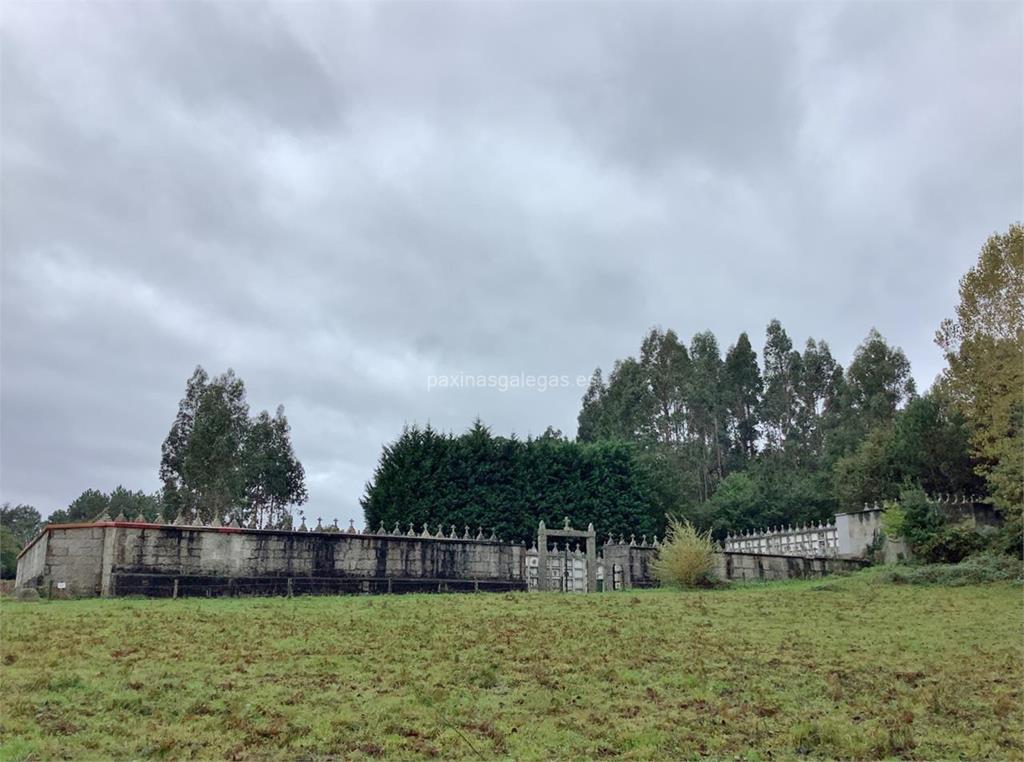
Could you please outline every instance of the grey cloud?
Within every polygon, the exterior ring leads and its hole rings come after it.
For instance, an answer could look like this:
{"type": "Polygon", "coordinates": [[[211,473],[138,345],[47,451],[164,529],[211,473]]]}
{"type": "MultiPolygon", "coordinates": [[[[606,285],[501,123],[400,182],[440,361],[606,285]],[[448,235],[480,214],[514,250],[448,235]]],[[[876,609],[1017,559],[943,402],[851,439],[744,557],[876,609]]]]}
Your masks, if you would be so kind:
{"type": "Polygon", "coordinates": [[[1021,216],[1021,9],[1013,4],[409,4],[16,4],[6,9],[0,51],[3,85],[0,497],[56,510],[87,487],[155,489],[159,450],[192,367],[236,368],[256,410],[284,402],[309,479],[312,517],[359,519],[357,501],[383,443],[413,421],[460,431],[478,414],[499,433],[538,434],[549,424],[572,434],[582,390],[426,390],[429,374],[566,374],[575,378],[637,351],[642,333],[657,323],[687,336],[711,328],[725,349],[745,329],[759,348],[767,320],[778,316],[794,338],[825,337],[844,364],[872,325],[907,351],[923,388],[942,366],[931,332],[954,306],[956,283],[987,235],[1021,216]]]}

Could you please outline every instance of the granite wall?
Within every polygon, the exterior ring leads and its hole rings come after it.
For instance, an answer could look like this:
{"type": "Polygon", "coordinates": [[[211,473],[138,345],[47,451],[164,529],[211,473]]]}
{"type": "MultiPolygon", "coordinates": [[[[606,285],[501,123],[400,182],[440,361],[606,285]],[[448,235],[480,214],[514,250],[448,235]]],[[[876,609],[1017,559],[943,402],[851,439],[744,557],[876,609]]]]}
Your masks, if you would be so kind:
{"type": "Polygon", "coordinates": [[[50,526],[25,549],[19,559],[17,588],[34,587],[46,596],[56,590],[74,596],[139,594],[153,596],[200,595],[409,592],[418,591],[526,590],[523,547],[491,540],[331,532],[307,532],[216,527],[191,527],[114,521],[83,525],[50,526]]]}
{"type": "Polygon", "coordinates": [[[772,555],[757,553],[722,552],[715,554],[714,574],[721,580],[756,580],[771,581],[820,577],[836,573],[846,573],[856,571],[869,565],[867,561],[829,557],[811,558],[787,555],[772,555]]]}
{"type": "MultiPolygon", "coordinates": [[[[103,521],[90,524],[48,526],[19,555],[16,589],[35,589],[45,597],[84,597],[101,595],[204,596],[527,590],[538,569],[527,564],[535,550],[493,539],[432,535],[426,530],[421,534],[300,531],[149,524],[141,522],[103,521]]],[[[804,558],[784,555],[728,552],[716,554],[715,573],[723,580],[774,580],[813,577],[861,568],[865,562],[832,558],[804,558]]],[[[606,591],[654,586],[651,567],[658,546],[611,540],[601,548],[602,588],[606,591]]]]}

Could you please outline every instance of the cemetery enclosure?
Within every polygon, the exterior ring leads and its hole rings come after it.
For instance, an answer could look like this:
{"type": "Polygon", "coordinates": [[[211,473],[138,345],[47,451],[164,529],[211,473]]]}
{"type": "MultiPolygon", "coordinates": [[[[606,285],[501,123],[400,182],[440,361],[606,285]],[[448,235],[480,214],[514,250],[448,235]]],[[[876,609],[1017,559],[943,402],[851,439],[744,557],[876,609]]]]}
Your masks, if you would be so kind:
{"type": "Polygon", "coordinates": [[[33,588],[46,597],[116,596],[137,594],[157,596],[272,594],[503,591],[536,588],[586,592],[586,579],[603,580],[602,562],[606,553],[610,560],[609,587],[650,586],[649,560],[655,549],[645,541],[609,541],[592,563],[581,562],[579,550],[553,546],[540,567],[538,549],[469,533],[409,532],[297,531],[217,526],[162,525],[118,520],[48,527],[23,550],[19,560],[17,589],[33,588]],[[548,575],[537,576],[543,567],[548,575]]]}
{"type": "MultiPolygon", "coordinates": [[[[586,530],[539,528],[540,544],[530,547],[476,534],[424,530],[360,532],[354,531],[298,531],[217,526],[189,526],[113,520],[73,525],[50,525],[23,550],[18,561],[17,590],[35,589],[43,597],[71,597],[145,595],[154,597],[312,594],[561,590],[567,592],[606,591],[653,586],[651,563],[657,548],[657,539],[610,538],[598,549],[592,526],[586,530]]],[[[726,552],[717,556],[716,567],[722,579],[782,579],[821,575],[860,567],[859,562],[832,558],[800,559],[726,552]]]]}

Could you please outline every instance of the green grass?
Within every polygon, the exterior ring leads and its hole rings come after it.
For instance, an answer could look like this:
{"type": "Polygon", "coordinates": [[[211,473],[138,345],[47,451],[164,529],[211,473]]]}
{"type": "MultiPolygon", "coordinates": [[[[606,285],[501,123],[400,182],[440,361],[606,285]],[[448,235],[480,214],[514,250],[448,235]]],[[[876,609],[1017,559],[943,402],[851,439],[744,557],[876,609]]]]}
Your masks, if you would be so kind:
{"type": "Polygon", "coordinates": [[[186,757],[205,759],[365,757],[518,758],[582,757],[780,759],[806,756],[831,758],[1022,759],[1022,589],[1011,583],[953,587],[892,585],[870,570],[852,577],[694,592],[654,591],[594,595],[500,594],[262,599],[101,600],[0,604],[0,737],[3,759],[186,757]]]}

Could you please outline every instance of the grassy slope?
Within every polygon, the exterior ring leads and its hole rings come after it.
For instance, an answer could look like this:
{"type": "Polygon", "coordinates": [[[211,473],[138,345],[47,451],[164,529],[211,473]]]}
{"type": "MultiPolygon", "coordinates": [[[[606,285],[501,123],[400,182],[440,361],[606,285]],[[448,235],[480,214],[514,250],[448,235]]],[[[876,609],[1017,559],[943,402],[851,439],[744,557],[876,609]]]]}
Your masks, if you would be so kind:
{"type": "Polygon", "coordinates": [[[542,594],[152,601],[108,600],[1,605],[0,728],[4,758],[184,756],[238,758],[298,755],[485,757],[612,756],[676,758],[705,754],[755,759],[806,755],[826,757],[1022,758],[1021,587],[1007,584],[967,587],[906,587],[877,583],[869,571],[855,577],[704,592],[655,591],[584,596],[542,594]]]}

